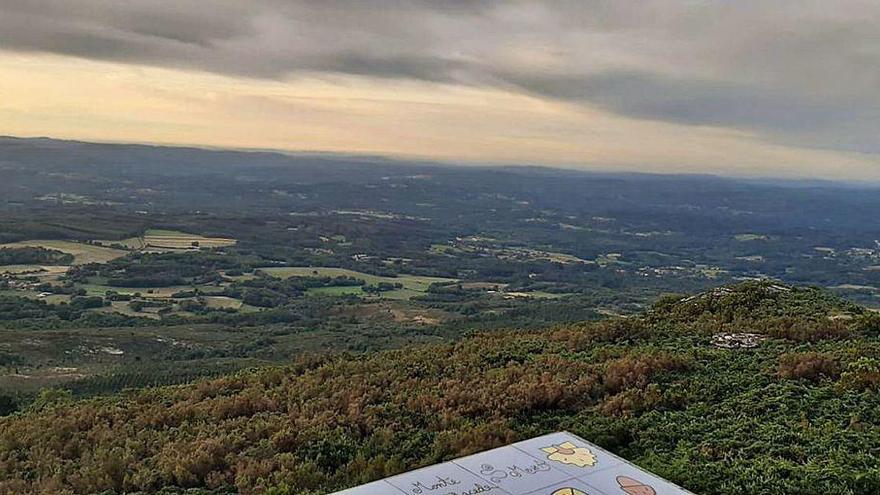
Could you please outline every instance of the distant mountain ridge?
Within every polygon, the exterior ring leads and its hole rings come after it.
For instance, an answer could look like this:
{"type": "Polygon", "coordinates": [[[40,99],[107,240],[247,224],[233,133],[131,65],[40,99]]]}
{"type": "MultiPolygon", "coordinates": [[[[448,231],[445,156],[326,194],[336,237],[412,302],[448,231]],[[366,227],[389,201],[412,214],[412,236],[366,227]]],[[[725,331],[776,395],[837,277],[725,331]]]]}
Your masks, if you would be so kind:
{"type": "Polygon", "coordinates": [[[696,173],[652,173],[627,171],[619,172],[528,164],[506,163],[471,163],[352,153],[302,150],[296,151],[270,149],[228,148],[207,146],[130,143],[96,142],[46,137],[21,137],[0,135],[0,162],[7,146],[64,149],[77,148],[99,150],[104,152],[121,151],[146,153],[191,155],[202,153],[215,157],[221,154],[228,154],[240,163],[252,160],[275,162],[287,160],[289,165],[295,165],[297,160],[310,159],[339,163],[344,162],[392,166],[397,165],[408,167],[426,167],[503,170],[516,173],[631,178],[655,178],[734,181],[757,185],[770,185],[784,187],[840,187],[873,188],[880,187],[880,182],[839,181],[823,179],[805,179],[765,177],[755,178],[696,173]]]}

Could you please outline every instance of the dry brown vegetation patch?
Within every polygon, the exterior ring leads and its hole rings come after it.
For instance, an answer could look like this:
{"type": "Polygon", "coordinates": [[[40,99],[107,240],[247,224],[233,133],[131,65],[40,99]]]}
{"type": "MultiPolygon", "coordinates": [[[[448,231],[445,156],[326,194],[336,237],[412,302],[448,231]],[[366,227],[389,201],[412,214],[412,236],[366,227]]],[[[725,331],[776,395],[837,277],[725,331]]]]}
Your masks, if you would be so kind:
{"type": "Polygon", "coordinates": [[[817,352],[806,352],[802,353],[788,353],[780,356],[777,374],[780,378],[787,379],[803,379],[815,382],[825,379],[836,379],[840,373],[840,365],[838,361],[835,357],[828,354],[817,352]]]}

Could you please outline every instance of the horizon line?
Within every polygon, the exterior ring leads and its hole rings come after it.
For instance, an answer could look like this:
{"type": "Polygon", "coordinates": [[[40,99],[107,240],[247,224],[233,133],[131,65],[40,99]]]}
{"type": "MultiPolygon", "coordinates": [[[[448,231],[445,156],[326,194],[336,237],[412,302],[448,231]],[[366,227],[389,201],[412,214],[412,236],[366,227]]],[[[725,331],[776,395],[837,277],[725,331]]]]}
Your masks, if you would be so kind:
{"type": "Polygon", "coordinates": [[[552,171],[579,173],[591,175],[616,175],[620,176],[633,175],[663,177],[698,177],[737,181],[779,183],[826,185],[853,187],[880,187],[880,179],[835,179],[805,176],[786,176],[763,174],[732,174],[728,175],[711,172],[683,171],[660,172],[639,170],[634,166],[604,167],[586,163],[558,164],[518,162],[503,162],[441,159],[424,156],[400,154],[383,154],[320,150],[222,146],[194,143],[180,143],[116,140],[96,140],[76,138],[61,138],[44,135],[25,136],[8,134],[0,134],[0,140],[42,141],[89,145],[122,146],[133,146],[214,152],[268,154],[273,154],[288,157],[314,156],[329,159],[353,159],[363,161],[378,161],[405,166],[423,166],[446,167],[536,169],[552,171]]]}

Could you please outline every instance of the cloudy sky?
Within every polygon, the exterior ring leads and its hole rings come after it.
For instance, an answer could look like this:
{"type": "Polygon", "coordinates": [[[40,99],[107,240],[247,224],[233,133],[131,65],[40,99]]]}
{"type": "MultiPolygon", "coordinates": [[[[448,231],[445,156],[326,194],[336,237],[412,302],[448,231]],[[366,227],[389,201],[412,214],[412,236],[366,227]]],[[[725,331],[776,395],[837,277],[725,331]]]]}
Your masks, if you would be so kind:
{"type": "Polygon", "coordinates": [[[0,134],[120,141],[379,154],[474,162],[544,164],[586,168],[880,180],[880,2],[855,0],[677,1],[629,0],[477,1],[447,0],[0,0],[0,134]]]}

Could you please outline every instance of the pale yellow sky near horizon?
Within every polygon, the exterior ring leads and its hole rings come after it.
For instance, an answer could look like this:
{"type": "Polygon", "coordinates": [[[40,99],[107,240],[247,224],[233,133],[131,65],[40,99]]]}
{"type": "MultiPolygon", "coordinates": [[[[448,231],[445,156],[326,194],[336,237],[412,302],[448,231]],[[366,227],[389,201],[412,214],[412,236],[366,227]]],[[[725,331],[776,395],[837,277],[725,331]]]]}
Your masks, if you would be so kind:
{"type": "Polygon", "coordinates": [[[688,172],[743,176],[805,177],[831,179],[880,179],[880,165],[873,155],[784,146],[738,130],[716,127],[683,125],[621,116],[590,107],[534,97],[501,89],[352,76],[304,75],[277,80],[241,78],[193,71],[94,61],[62,56],[0,51],[0,134],[102,141],[373,154],[467,162],[547,165],[574,168],[651,172],[688,172]]]}

